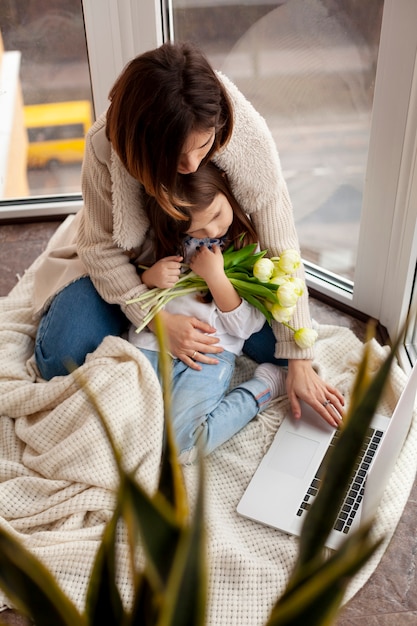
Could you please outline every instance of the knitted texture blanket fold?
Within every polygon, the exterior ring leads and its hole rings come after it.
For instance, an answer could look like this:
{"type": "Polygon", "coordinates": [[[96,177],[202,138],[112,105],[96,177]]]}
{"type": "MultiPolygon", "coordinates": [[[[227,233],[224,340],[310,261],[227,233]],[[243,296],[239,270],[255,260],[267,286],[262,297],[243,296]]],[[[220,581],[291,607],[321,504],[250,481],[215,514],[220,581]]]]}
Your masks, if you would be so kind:
{"type": "MultiPolygon", "coordinates": [[[[97,416],[82,387],[85,382],[97,397],[114,437],[122,450],[125,465],[130,468],[137,466],[137,478],[150,493],[156,488],[163,432],[163,406],[160,388],[152,368],[138,350],[121,338],[108,337],[77,372],[45,382],[38,378],[33,356],[36,326],[31,317],[31,299],[35,262],[8,296],[0,301],[0,524],[20,540],[49,567],[65,591],[80,608],[84,607],[86,585],[104,526],[111,516],[117,475],[110,449],[97,416]]],[[[231,440],[212,453],[206,460],[206,484],[209,580],[209,600],[207,622],[208,626],[263,626],[273,604],[283,590],[297,554],[297,539],[243,518],[236,513],[236,505],[289,407],[285,397],[276,401],[231,440]]],[[[368,579],[379,562],[400,518],[414,480],[417,462],[417,428],[415,418],[378,511],[373,530],[375,537],[385,536],[382,546],[350,584],[345,600],[351,598],[368,579]]],[[[363,352],[363,345],[348,328],[318,325],[315,366],[320,375],[340,389],[348,400],[357,367],[363,352]]],[[[390,416],[405,382],[405,373],[396,365],[378,411],[390,416]]],[[[131,600],[127,554],[121,542],[119,555],[121,591],[126,602],[131,600]]],[[[255,366],[248,358],[240,357],[234,378],[235,382],[250,376],[255,366]]],[[[371,340],[371,367],[377,370],[388,350],[371,340]]],[[[193,500],[197,483],[196,468],[188,465],[184,470],[189,496],[193,500]]],[[[0,590],[0,609],[11,605],[0,590]]]]}

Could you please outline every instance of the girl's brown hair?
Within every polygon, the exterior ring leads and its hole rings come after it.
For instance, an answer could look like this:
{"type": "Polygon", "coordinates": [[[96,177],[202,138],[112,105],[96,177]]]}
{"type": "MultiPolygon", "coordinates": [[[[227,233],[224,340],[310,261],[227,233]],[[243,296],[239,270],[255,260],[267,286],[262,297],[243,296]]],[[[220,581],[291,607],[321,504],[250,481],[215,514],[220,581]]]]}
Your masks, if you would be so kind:
{"type": "Polygon", "coordinates": [[[227,234],[227,244],[233,243],[236,250],[246,245],[257,242],[257,234],[253,224],[241,207],[232,193],[226,174],[219,169],[214,163],[208,162],[193,173],[185,175],[177,174],[176,194],[183,202],[178,209],[181,213],[182,219],[176,219],[166,212],[162,211],[155,198],[148,195],[145,199],[145,205],[154,235],[156,261],[164,257],[183,253],[182,242],[186,232],[191,226],[193,214],[205,209],[210,205],[219,193],[225,194],[233,210],[233,220],[227,234]]]}
{"type": "Polygon", "coordinates": [[[130,175],[143,184],[147,194],[154,196],[162,209],[178,219],[183,217],[176,207],[179,203],[175,195],[175,187],[180,154],[192,131],[203,132],[215,127],[215,138],[214,143],[205,160],[209,160],[213,154],[228,142],[233,128],[233,114],[231,102],[223,85],[201,51],[190,43],[166,43],[158,48],[140,55],[129,63],[116,81],[109,94],[110,103],[107,113],[106,131],[107,137],[130,175]]]}

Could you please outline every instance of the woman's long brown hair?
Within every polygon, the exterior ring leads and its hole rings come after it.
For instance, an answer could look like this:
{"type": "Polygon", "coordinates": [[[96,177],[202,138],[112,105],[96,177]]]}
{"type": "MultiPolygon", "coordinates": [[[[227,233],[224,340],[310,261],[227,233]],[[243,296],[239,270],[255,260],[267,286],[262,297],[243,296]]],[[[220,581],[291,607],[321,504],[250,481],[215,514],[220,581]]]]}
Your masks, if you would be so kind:
{"type": "Polygon", "coordinates": [[[205,160],[210,160],[213,154],[228,142],[233,128],[233,109],[227,93],[222,83],[201,51],[191,43],[166,43],[158,48],[140,55],[129,63],[116,81],[109,94],[110,103],[107,113],[106,131],[107,137],[130,175],[142,183],[148,195],[154,196],[162,209],[178,219],[183,217],[178,208],[179,200],[175,195],[178,168],[181,152],[192,131],[205,132],[215,127],[215,141],[205,160]]]}

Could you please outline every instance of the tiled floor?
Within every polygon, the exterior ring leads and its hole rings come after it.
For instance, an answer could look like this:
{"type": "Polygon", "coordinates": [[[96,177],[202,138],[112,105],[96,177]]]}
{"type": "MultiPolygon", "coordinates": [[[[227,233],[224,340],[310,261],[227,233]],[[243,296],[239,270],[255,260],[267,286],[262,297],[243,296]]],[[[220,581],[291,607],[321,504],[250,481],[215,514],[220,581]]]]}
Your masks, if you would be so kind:
{"type": "MultiPolygon", "coordinates": [[[[340,614],[335,626],[399,626],[417,623],[417,590],[416,567],[417,535],[415,531],[417,516],[417,488],[416,483],[412,490],[406,507],[390,545],[376,570],[368,582],[344,608],[340,614]]],[[[45,247],[48,240],[60,222],[39,222],[30,224],[0,225],[0,296],[7,295],[25,270],[45,247]]],[[[363,340],[365,329],[364,323],[345,313],[341,312],[311,297],[311,311],[314,318],[321,323],[347,326],[363,340]]],[[[26,626],[28,622],[11,611],[7,611],[0,616],[5,623],[16,626],[26,626]]]]}

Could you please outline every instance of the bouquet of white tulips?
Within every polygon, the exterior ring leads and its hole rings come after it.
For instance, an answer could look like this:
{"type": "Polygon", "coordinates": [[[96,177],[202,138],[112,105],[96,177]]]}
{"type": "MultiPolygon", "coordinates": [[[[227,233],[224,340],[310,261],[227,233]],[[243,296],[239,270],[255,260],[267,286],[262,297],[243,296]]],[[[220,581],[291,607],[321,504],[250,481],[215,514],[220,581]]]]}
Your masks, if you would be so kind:
{"type": "MultiPolygon", "coordinates": [[[[239,295],[261,311],[270,324],[273,318],[293,331],[296,344],[302,348],[312,347],[317,337],[317,332],[309,328],[294,329],[290,324],[298,299],[305,291],[305,282],[294,275],[301,262],[299,254],[296,250],[284,250],[279,257],[265,258],[267,250],[256,252],[257,244],[250,244],[238,250],[232,245],[223,253],[225,273],[239,295]]],[[[208,293],[208,288],[206,282],[185,265],[185,270],[174,286],[169,288],[152,288],[138,297],[128,301],[127,304],[140,303],[143,309],[148,311],[136,332],[140,332],[171,299],[191,293],[208,293]]]]}

